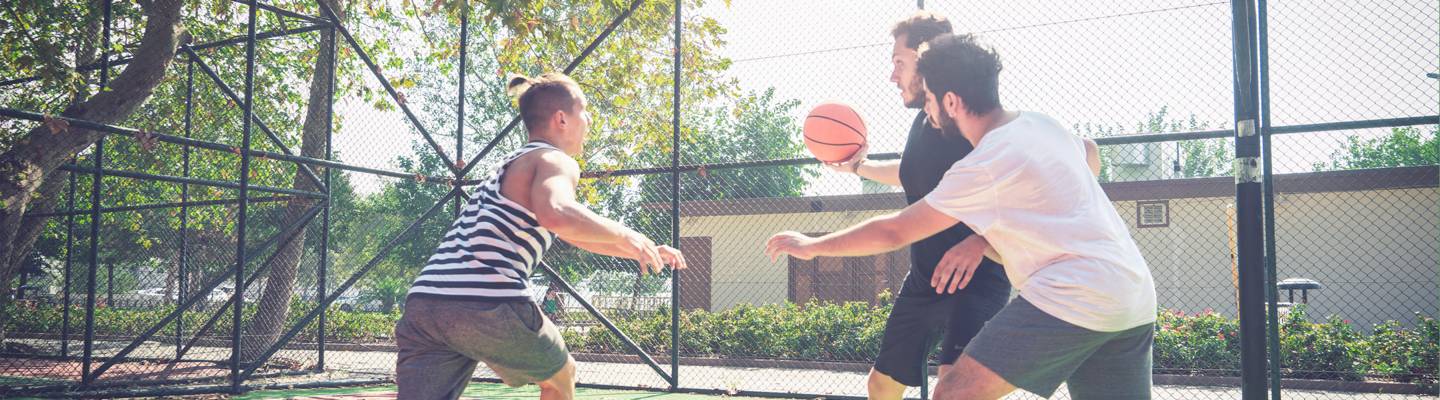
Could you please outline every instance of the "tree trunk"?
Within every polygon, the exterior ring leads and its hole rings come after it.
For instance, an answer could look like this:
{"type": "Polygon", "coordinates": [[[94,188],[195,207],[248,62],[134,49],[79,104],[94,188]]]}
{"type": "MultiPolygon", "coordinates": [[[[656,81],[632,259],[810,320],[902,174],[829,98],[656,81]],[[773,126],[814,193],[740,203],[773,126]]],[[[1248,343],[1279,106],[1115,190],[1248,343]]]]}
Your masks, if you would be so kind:
{"type": "MultiPolygon", "coordinates": [[[[25,218],[23,224],[16,233],[12,242],[12,248],[22,250],[13,252],[0,268],[0,273],[8,274],[0,277],[0,282],[9,282],[13,276],[7,275],[19,271],[32,245],[36,242],[43,231],[48,218],[25,218]]],[[[49,213],[54,211],[59,202],[60,193],[68,181],[69,172],[56,170],[41,185],[32,197],[29,213],[49,213]]]]}
{"type": "MultiPolygon", "coordinates": [[[[288,317],[299,265],[303,258],[306,229],[300,228],[291,240],[282,241],[278,256],[272,259],[265,285],[254,319],[248,328],[242,347],[241,359],[247,362],[264,361],[256,359],[277,341],[288,317]]],[[[301,156],[324,159],[327,129],[332,120],[329,110],[329,105],[333,80],[329,66],[333,64],[332,42],[336,39],[329,30],[321,30],[321,38],[310,85],[306,118],[302,129],[301,156]]],[[[313,199],[297,196],[288,201],[284,222],[297,222],[317,201],[313,199]]],[[[292,184],[295,190],[314,191],[321,190],[312,181],[302,176],[302,172],[298,167],[292,184]]],[[[341,9],[335,1],[326,1],[338,13],[341,9]]],[[[317,168],[317,174],[325,174],[325,169],[317,168]]]]}
{"type": "MultiPolygon", "coordinates": [[[[43,186],[53,185],[58,189],[58,182],[64,179],[63,174],[57,174],[57,169],[75,153],[94,144],[103,134],[81,129],[70,129],[54,134],[45,125],[28,131],[12,148],[0,155],[0,308],[8,304],[10,285],[19,263],[14,261],[28,252],[43,224],[41,219],[26,220],[24,216],[30,208],[42,209],[53,208],[56,196],[45,195],[43,186]]],[[[140,45],[134,53],[134,60],[108,85],[107,89],[66,108],[60,115],[106,124],[113,123],[127,116],[147,99],[165,75],[182,35],[179,25],[182,0],[153,0],[145,7],[146,23],[140,45]]],[[[0,326],[4,326],[10,316],[0,313],[0,326]]],[[[0,328],[0,341],[5,336],[0,328]]]]}
{"type": "Polygon", "coordinates": [[[176,303],[173,299],[177,286],[179,263],[168,263],[168,262],[162,264],[166,266],[166,275],[162,292],[162,304],[169,305],[176,303]]]}

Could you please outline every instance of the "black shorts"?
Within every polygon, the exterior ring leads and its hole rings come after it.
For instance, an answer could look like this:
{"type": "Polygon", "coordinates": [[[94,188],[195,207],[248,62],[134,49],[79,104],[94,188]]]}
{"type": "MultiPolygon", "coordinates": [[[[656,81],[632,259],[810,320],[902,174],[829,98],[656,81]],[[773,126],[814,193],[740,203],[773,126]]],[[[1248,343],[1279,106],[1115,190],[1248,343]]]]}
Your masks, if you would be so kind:
{"type": "Polygon", "coordinates": [[[985,260],[965,289],[952,294],[936,294],[929,281],[931,277],[918,274],[914,269],[910,272],[887,320],[879,354],[874,365],[875,370],[907,386],[919,386],[923,378],[929,352],[938,342],[942,343],[940,364],[953,364],[962,353],[965,347],[987,321],[1003,308],[1009,299],[1010,286],[1000,265],[985,260]]]}

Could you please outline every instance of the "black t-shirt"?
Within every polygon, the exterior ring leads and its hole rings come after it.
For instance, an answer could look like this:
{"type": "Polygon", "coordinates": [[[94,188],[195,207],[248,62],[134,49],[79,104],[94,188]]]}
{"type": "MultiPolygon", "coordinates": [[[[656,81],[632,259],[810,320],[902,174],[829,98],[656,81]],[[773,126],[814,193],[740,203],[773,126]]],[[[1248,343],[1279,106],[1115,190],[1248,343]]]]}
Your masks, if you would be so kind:
{"type": "MultiPolygon", "coordinates": [[[[899,168],[899,176],[909,205],[920,201],[936,187],[950,167],[973,150],[973,145],[963,137],[945,137],[938,128],[934,128],[928,123],[926,114],[921,110],[913,121],[899,168]]],[[[975,232],[962,222],[911,245],[912,274],[919,272],[927,288],[934,269],[949,249],[975,232]]],[[[993,263],[988,258],[982,263],[993,263]]]]}

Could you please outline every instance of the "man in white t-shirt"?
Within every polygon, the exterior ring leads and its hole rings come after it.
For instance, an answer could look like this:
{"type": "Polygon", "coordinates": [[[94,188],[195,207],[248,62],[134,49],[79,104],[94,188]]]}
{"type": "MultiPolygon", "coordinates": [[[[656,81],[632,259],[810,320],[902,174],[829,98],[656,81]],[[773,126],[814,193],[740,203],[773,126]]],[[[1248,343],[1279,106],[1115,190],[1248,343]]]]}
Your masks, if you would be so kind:
{"type": "Polygon", "coordinates": [[[986,324],[936,387],[936,399],[997,399],[1019,388],[1048,398],[1064,382],[1072,399],[1150,399],[1151,355],[1156,304],[1153,282],[1147,265],[1123,222],[1088,167],[1084,142],[1059,123],[1043,114],[1005,110],[999,102],[998,77],[1002,65],[997,54],[970,35],[943,35],[923,45],[917,69],[925,80],[928,114],[937,119],[945,135],[961,135],[974,144],[974,151],[951,167],[937,187],[924,200],[893,214],[874,218],[855,226],[816,239],[794,232],[779,232],[768,241],[766,251],[772,258],[785,254],[806,260],[817,256],[864,256],[892,251],[963,221],[992,245],[1019,295],[986,324]]]}

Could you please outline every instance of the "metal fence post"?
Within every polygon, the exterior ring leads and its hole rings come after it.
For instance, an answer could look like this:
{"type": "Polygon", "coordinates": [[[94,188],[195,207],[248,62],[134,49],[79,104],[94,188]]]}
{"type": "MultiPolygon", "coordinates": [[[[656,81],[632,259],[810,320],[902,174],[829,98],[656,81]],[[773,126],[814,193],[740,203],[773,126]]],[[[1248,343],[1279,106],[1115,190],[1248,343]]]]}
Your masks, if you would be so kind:
{"type": "Polygon", "coordinates": [[[250,154],[254,96],[255,39],[257,14],[258,9],[254,0],[250,0],[248,9],[247,38],[245,52],[244,95],[242,131],[242,142],[240,170],[239,204],[238,208],[236,261],[234,275],[234,286],[232,315],[231,372],[231,391],[237,394],[241,392],[243,379],[240,372],[242,345],[241,347],[244,301],[244,278],[246,226],[248,214],[248,193],[250,166],[250,154]]]}
{"type": "Polygon", "coordinates": [[[1271,127],[1268,34],[1267,0],[1258,0],[1258,37],[1260,132],[1262,143],[1264,235],[1265,253],[1265,289],[1268,362],[1270,398],[1276,400],[1281,399],[1281,363],[1279,338],[1277,273],[1276,262],[1277,240],[1275,233],[1275,195],[1273,177],[1273,148],[1271,144],[1271,127]]]}
{"type": "MultiPolygon", "coordinates": [[[[101,223],[100,191],[103,178],[103,154],[105,138],[103,136],[96,142],[92,156],[95,170],[91,184],[90,242],[89,267],[87,271],[87,302],[85,320],[85,335],[83,347],[82,374],[82,386],[87,386],[94,382],[90,374],[93,358],[95,296],[96,292],[95,283],[98,266],[98,245],[99,227],[101,223]]],[[[110,55],[110,35],[112,20],[112,0],[106,0],[103,4],[103,30],[101,63],[107,65],[110,55]]],[[[100,91],[108,85],[109,67],[100,69],[100,91]]]]}
{"type": "Polygon", "coordinates": [[[1235,158],[1238,275],[1239,283],[1239,305],[1241,352],[1242,400],[1260,400],[1265,398],[1265,347],[1266,339],[1264,317],[1264,245],[1262,203],[1262,172],[1259,164],[1261,145],[1257,130],[1258,120],[1256,66],[1255,27],[1256,13],[1254,0],[1238,0],[1232,2],[1232,26],[1234,82],[1235,158]]]}
{"type": "MultiPolygon", "coordinates": [[[[186,285],[188,281],[187,271],[188,257],[187,245],[188,213],[188,184],[181,184],[181,191],[182,204],[181,208],[179,234],[179,257],[177,279],[177,301],[186,297],[186,285]]],[[[186,69],[186,89],[184,123],[184,136],[190,139],[192,131],[193,103],[193,86],[194,80],[193,70],[194,62],[193,58],[188,58],[186,69]]],[[[176,322],[175,338],[176,342],[176,356],[178,361],[181,348],[183,347],[183,324],[184,318],[178,318],[176,322]]],[[[190,146],[184,146],[182,152],[182,177],[190,178],[190,146]]]]}
{"type": "MultiPolygon", "coordinates": [[[[680,122],[682,50],[682,0],[674,0],[674,19],[673,89],[672,142],[671,165],[671,244],[680,248],[679,202],[680,190],[679,164],[680,150],[680,122]]],[[[682,272],[671,267],[671,344],[670,349],[671,365],[670,382],[672,391],[679,388],[678,374],[679,354],[679,306],[681,290],[680,280],[682,272]]]]}
{"type": "MultiPolygon", "coordinates": [[[[319,264],[317,270],[317,307],[324,307],[323,299],[326,295],[327,276],[329,259],[328,255],[330,242],[330,213],[333,197],[332,184],[333,168],[326,167],[324,176],[326,191],[326,199],[322,209],[321,250],[319,264]]],[[[338,38],[335,26],[339,24],[339,20],[335,19],[328,30],[330,36],[329,47],[320,51],[329,51],[331,55],[330,62],[326,67],[330,72],[330,87],[328,91],[326,108],[326,160],[333,161],[334,91],[338,81],[336,74],[338,62],[338,38]]],[[[322,311],[318,317],[317,326],[317,357],[316,370],[323,372],[325,368],[326,324],[326,312],[322,311]]]]}
{"type": "MultiPolygon", "coordinates": [[[[65,257],[64,265],[62,294],[63,300],[62,317],[61,348],[60,352],[62,357],[68,357],[70,329],[71,287],[73,270],[72,258],[74,247],[74,205],[77,180],[75,173],[69,173],[68,180],[65,257]]],[[[70,164],[74,164],[76,158],[72,158],[70,164]]]]}

